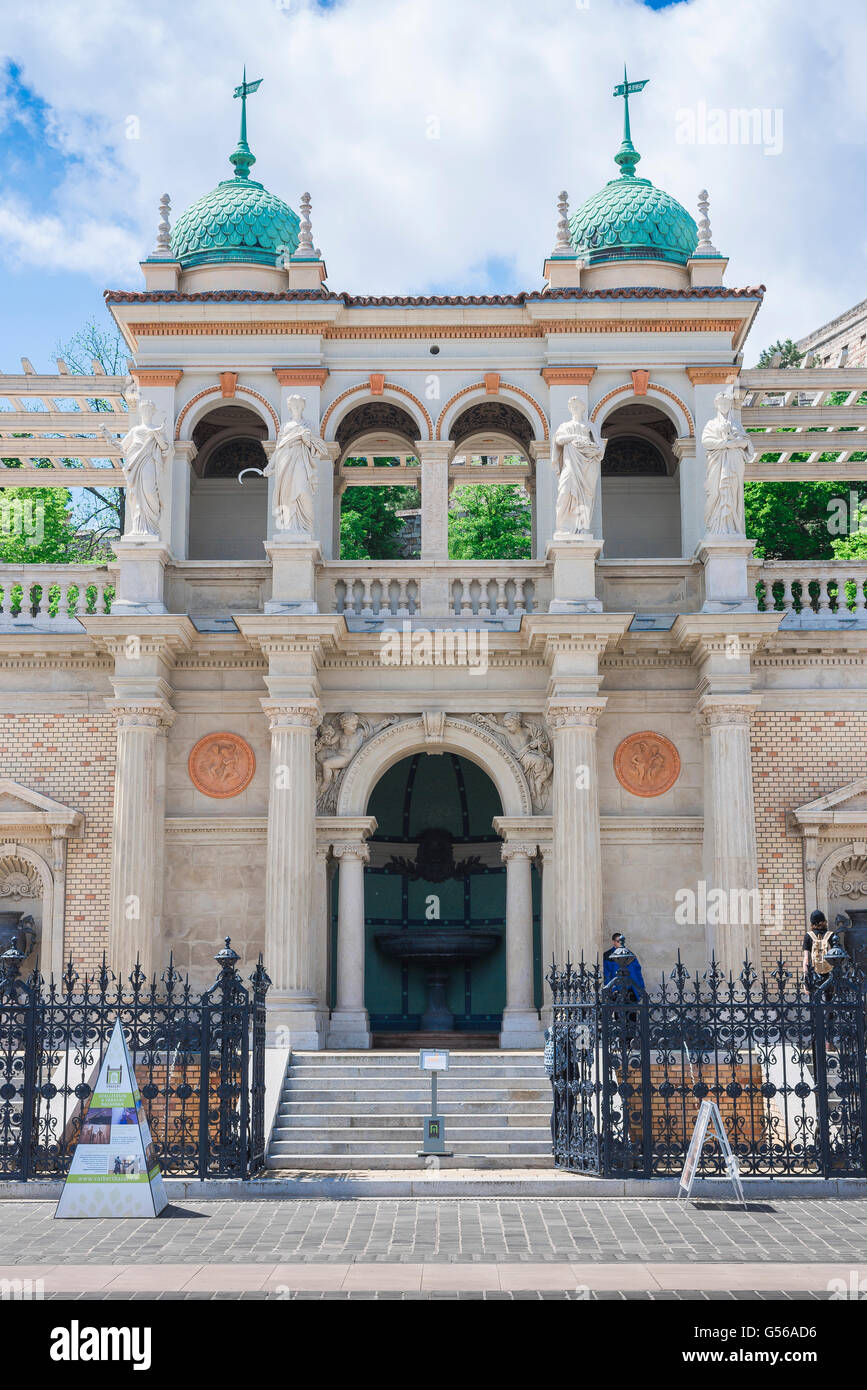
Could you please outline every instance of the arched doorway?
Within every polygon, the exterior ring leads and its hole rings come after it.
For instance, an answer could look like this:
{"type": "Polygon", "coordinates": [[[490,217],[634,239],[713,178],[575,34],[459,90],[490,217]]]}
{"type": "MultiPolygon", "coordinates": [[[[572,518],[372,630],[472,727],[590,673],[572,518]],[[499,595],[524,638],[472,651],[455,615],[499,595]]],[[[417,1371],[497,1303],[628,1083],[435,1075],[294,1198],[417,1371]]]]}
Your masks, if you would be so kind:
{"type": "Polygon", "coordinates": [[[677,435],[675,425],[659,408],[645,401],[625,405],[612,412],[603,422],[602,433],[607,442],[601,470],[601,491],[605,559],[676,558],[681,557],[681,523],[678,463],[672,447],[677,435]]]}
{"type": "Polygon", "coordinates": [[[239,484],[239,475],[246,468],[264,469],[268,463],[262,441],[267,438],[267,426],[255,412],[237,404],[215,408],[197,423],[192,436],[197,452],[192,466],[189,523],[189,559],[194,560],[257,560],[264,563],[266,558],[263,544],[268,534],[267,479],[250,474],[239,484]]]}
{"type": "MultiPolygon", "coordinates": [[[[502,841],[493,829],[493,818],[503,813],[500,797],[492,780],[479,765],[455,753],[430,754],[415,752],[392,765],[376,783],[368,803],[368,813],[376,817],[378,829],[369,842],[370,859],[365,871],[365,1001],[375,1046],[398,1046],[446,1036],[456,1045],[496,1046],[506,1000],[506,871],[500,856],[502,841]],[[441,933],[450,953],[439,964],[412,956],[413,943],[441,933]],[[463,949],[471,950],[471,959],[460,956],[463,949]]],[[[540,893],[534,872],[533,913],[535,996],[541,1002],[540,893]]]]}

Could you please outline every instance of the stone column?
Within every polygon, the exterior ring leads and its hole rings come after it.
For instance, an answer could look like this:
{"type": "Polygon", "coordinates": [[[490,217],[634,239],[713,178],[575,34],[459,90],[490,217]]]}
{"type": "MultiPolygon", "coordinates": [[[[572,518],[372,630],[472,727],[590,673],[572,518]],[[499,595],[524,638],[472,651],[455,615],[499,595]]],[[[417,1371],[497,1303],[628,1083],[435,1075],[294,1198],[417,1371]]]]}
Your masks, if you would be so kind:
{"type": "Polygon", "coordinates": [[[292,702],[266,698],[261,701],[271,729],[271,751],[267,849],[265,959],[273,987],[269,993],[269,1034],[281,1030],[279,1045],[308,1050],[321,1048],[325,1025],[324,1003],[315,992],[311,939],[312,925],[312,892],[315,850],[315,783],[314,732],[321,720],[321,710],[315,700],[292,702]]]}
{"type": "Polygon", "coordinates": [[[369,858],[369,849],[363,840],[335,845],[334,853],[339,862],[337,966],[337,995],[335,1008],[332,1012],[327,1044],[329,1048],[346,1049],[365,1049],[371,1046],[368,1015],[364,1000],[365,936],[364,889],[364,866],[369,858]]]}
{"type": "Polygon", "coordinates": [[[760,960],[760,926],[757,855],[750,738],[750,716],[758,702],[758,698],[735,703],[712,697],[705,697],[700,706],[708,729],[710,783],[708,790],[713,840],[708,857],[713,877],[709,888],[724,889],[727,899],[727,916],[735,921],[721,922],[715,927],[715,954],[720,967],[738,976],[746,956],[757,966],[760,960]]]}
{"type": "Polygon", "coordinates": [[[600,952],[602,933],[601,843],[599,814],[596,736],[598,718],[607,703],[604,697],[591,697],[580,702],[550,701],[545,715],[553,734],[554,767],[553,790],[554,919],[553,948],[558,968],[562,968],[568,955],[575,964],[583,957],[592,963],[600,952]]]}
{"type": "Polygon", "coordinates": [[[538,1013],[534,1004],[533,977],[533,934],[531,872],[531,863],[537,845],[510,841],[502,846],[502,857],[506,864],[506,938],[507,998],[500,1037],[500,1048],[534,1048],[541,1045],[542,1036],[538,1013]]]}
{"type": "Polygon", "coordinates": [[[163,876],[162,871],[165,795],[165,736],[175,716],[167,702],[158,698],[131,702],[116,699],[106,702],[116,718],[117,734],[115,784],[112,835],[112,863],[109,930],[109,965],[117,973],[125,977],[137,960],[148,977],[160,963],[157,948],[161,932],[163,876]]]}
{"type": "MultiPolygon", "coordinates": [[[[449,461],[454,449],[452,441],[416,441],[421,474],[421,563],[423,567],[441,565],[448,560],[449,461]]],[[[422,617],[445,616],[448,610],[448,577],[443,566],[441,570],[423,568],[421,577],[420,610],[422,617]]]]}
{"type": "Polygon", "coordinates": [[[541,953],[542,975],[542,997],[541,1020],[543,1028],[551,1025],[552,1009],[550,990],[545,978],[551,967],[555,952],[554,867],[553,833],[549,832],[544,838],[540,835],[538,848],[539,852],[537,862],[541,869],[541,953]]]}
{"type": "Polygon", "coordinates": [[[318,843],[316,847],[312,885],[311,924],[308,941],[309,953],[309,974],[315,998],[327,1009],[328,1003],[328,942],[330,885],[329,880],[329,867],[330,845],[318,843]]]}

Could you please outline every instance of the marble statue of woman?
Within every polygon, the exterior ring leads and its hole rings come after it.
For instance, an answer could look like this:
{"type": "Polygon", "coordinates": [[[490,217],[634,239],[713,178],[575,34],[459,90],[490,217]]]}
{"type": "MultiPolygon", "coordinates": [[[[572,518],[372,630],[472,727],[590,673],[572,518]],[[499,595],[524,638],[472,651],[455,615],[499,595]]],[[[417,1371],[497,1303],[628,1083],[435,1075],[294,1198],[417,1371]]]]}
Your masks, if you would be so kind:
{"type": "Polygon", "coordinates": [[[304,537],[312,535],[314,524],[314,496],[317,486],[317,458],[328,457],[327,445],[301,420],[306,398],[294,394],[287,401],[289,417],[280,429],[272,457],[263,472],[265,477],[274,475],[274,483],[272,511],[276,519],[278,532],[304,537]]]}
{"type": "MultiPolygon", "coordinates": [[[[159,538],[160,533],[161,501],[159,483],[160,470],[169,453],[170,445],[162,425],[153,425],[156,409],[153,401],[143,397],[139,402],[139,422],[126,433],[120,442],[123,459],[123,469],[126,480],[126,505],[130,520],[125,535],[159,538]]],[[[114,437],[103,426],[103,434],[114,444],[114,437]]]]}
{"type": "Polygon", "coordinates": [[[751,440],[739,421],[729,418],[735,402],[733,393],[730,389],[720,392],[715,398],[716,416],[706,424],[701,436],[706,452],[706,496],[705,525],[707,534],[745,536],[744,506],[744,483],[745,465],[755,458],[756,452],[751,440]]]}
{"type": "Polygon", "coordinates": [[[586,418],[586,405],[580,397],[574,396],[568,402],[571,419],[561,424],[555,431],[552,447],[552,464],[558,476],[558,487],[556,509],[556,535],[563,536],[589,532],[605,446],[597,425],[586,418]]]}

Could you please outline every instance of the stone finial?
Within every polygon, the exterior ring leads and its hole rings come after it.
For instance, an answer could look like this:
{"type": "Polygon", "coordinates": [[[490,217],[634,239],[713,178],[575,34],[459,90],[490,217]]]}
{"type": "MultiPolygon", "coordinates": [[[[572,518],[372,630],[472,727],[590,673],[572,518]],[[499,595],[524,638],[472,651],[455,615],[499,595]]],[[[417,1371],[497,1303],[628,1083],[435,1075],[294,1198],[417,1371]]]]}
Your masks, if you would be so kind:
{"type": "Polygon", "coordinates": [[[557,227],[556,243],[552,253],[553,256],[571,255],[573,250],[570,238],[568,217],[569,211],[568,192],[560,191],[557,204],[559,216],[557,227]]]}
{"type": "Polygon", "coordinates": [[[165,257],[170,258],[172,254],[171,243],[170,213],[171,211],[170,198],[169,194],[163,194],[160,199],[159,208],[160,221],[158,227],[158,232],[154,255],[158,257],[165,257]]]}
{"type": "Polygon", "coordinates": [[[694,254],[706,256],[720,256],[719,251],[713,246],[711,226],[708,218],[709,200],[708,190],[704,189],[698,193],[698,202],[699,218],[698,223],[699,241],[694,254]]]}
{"type": "Polygon", "coordinates": [[[300,202],[300,224],[298,244],[294,256],[301,259],[314,259],[319,257],[319,251],[313,247],[311,220],[310,216],[311,208],[311,195],[306,192],[301,195],[300,202]]]}

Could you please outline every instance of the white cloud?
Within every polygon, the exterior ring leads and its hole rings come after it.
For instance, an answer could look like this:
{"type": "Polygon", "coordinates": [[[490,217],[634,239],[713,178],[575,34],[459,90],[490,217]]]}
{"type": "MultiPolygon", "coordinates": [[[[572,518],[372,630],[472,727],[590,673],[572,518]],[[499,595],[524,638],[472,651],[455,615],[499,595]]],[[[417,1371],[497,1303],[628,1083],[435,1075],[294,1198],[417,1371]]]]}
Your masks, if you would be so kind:
{"type": "Polygon", "coordinates": [[[644,158],[639,170],[693,209],[698,188],[708,186],[715,243],[730,255],[729,284],[766,283],[770,291],[753,337],[758,345],[779,335],[799,335],[863,295],[864,150],[867,104],[862,62],[867,14],[861,0],[839,0],[832,14],[808,0],[696,0],[654,12],[632,0],[590,0],[587,10],[562,0],[347,0],[325,11],[296,0],[189,0],[155,0],[144,10],[101,0],[45,0],[38,6],[5,2],[0,52],[21,65],[24,81],[50,105],[57,143],[71,161],[51,206],[33,207],[29,236],[5,194],[0,232],[22,255],[88,271],[100,282],[138,286],[134,262],[154,244],[159,195],[168,189],[176,213],[229,172],[227,158],[237,138],[238,103],[230,99],[242,66],[266,82],[249,104],[249,136],[262,182],[296,207],[303,188],[312,192],[314,238],[327,257],[330,285],[355,292],[420,292],[432,285],[470,292],[480,287],[490,258],[514,266],[515,289],[539,286],[542,260],[554,241],[556,192],[566,186],[574,205],[617,173],[611,159],[620,141],[621,104],[610,96],[626,54],[631,76],[652,78],[648,89],[633,101],[633,137],[644,158]],[[776,158],[754,145],[677,143],[678,111],[764,107],[783,110],[783,148],[776,158]],[[140,139],[127,139],[128,117],[139,122],[140,139]],[[439,139],[427,139],[430,116],[439,120],[439,139]]]}

